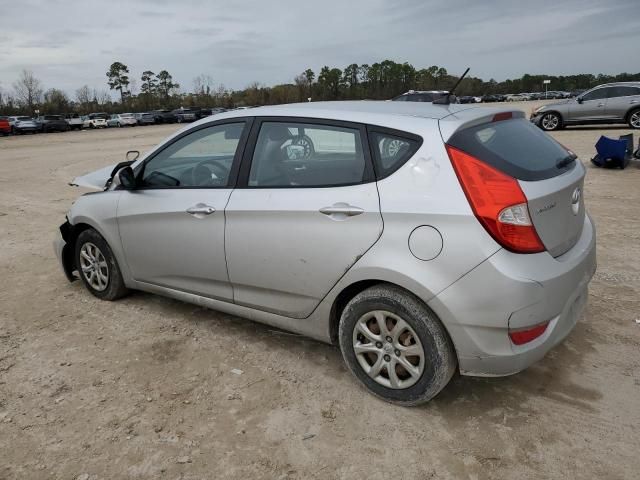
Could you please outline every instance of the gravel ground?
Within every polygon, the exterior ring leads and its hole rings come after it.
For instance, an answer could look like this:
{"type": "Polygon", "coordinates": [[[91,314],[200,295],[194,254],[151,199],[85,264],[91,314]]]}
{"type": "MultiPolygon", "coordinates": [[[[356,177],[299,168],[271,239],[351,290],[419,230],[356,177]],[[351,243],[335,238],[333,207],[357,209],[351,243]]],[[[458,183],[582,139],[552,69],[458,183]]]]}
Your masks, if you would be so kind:
{"type": "MultiPolygon", "coordinates": [[[[0,479],[232,478],[335,479],[507,479],[578,478],[634,479],[640,471],[640,409],[640,169],[636,162],[623,172],[588,168],[585,191],[587,205],[598,226],[598,271],[591,285],[588,309],[572,334],[540,363],[513,377],[490,379],[458,377],[430,404],[414,409],[395,407],[371,397],[351,379],[336,348],[284,333],[242,319],[141,292],[114,303],[102,302],[88,294],[79,282],[67,283],[50,248],[54,233],[79,190],[66,184],[73,177],[121,160],[128,149],[149,149],[178,126],[158,126],[0,138],[0,479]]],[[[554,136],[588,163],[598,136],[628,133],[626,128],[583,127],[556,132],[554,136]]]]}

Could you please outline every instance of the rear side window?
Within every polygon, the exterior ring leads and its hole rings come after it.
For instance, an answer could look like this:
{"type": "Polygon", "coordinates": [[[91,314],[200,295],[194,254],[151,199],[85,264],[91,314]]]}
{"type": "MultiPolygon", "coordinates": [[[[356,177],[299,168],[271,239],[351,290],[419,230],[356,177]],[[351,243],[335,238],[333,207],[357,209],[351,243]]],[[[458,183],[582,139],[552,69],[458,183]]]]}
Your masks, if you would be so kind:
{"type": "Polygon", "coordinates": [[[573,168],[573,163],[569,163],[559,169],[558,163],[573,154],[563,147],[551,137],[529,122],[523,119],[513,119],[484,124],[464,129],[457,132],[449,139],[448,144],[477,158],[508,175],[524,181],[533,181],[551,178],[573,168]]]}
{"type": "Polygon", "coordinates": [[[318,187],[348,185],[364,182],[366,168],[366,162],[362,147],[362,142],[359,130],[354,128],[305,123],[273,122],[262,122],[254,152],[249,175],[249,187],[318,187]]]}
{"type": "Polygon", "coordinates": [[[376,171],[376,175],[378,179],[384,178],[390,175],[402,166],[416,152],[420,145],[420,140],[416,138],[412,138],[388,133],[374,131],[370,133],[370,141],[373,152],[376,171]]]}
{"type": "Polygon", "coordinates": [[[609,98],[621,97],[630,96],[640,95],[640,87],[622,86],[616,86],[618,87],[613,87],[609,89],[609,98]]]}

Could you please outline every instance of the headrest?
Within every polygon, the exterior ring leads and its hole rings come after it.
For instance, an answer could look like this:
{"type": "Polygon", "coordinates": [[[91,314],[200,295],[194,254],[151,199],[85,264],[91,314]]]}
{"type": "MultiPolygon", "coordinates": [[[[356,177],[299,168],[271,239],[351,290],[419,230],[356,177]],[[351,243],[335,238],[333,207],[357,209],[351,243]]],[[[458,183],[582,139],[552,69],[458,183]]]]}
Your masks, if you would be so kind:
{"type": "Polygon", "coordinates": [[[284,126],[279,124],[271,125],[265,124],[264,128],[266,129],[266,134],[269,140],[274,141],[283,141],[291,137],[289,130],[284,126]]]}

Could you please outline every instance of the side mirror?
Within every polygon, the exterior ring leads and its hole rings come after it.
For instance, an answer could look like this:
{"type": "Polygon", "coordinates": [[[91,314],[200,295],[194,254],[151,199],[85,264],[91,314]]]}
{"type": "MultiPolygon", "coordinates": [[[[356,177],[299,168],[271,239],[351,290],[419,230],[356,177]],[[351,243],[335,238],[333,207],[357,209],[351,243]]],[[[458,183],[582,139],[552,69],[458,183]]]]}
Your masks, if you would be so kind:
{"type": "Polygon", "coordinates": [[[131,190],[135,188],[136,184],[135,174],[133,170],[130,166],[126,166],[121,169],[117,172],[117,176],[119,183],[123,188],[127,190],[131,190]]]}
{"type": "Polygon", "coordinates": [[[130,150],[132,151],[127,151],[126,156],[126,160],[129,161],[133,162],[134,161],[140,156],[140,152],[135,150],[130,150]]]}
{"type": "Polygon", "coordinates": [[[576,101],[580,104],[584,103],[583,102],[583,98],[581,97],[576,97],[576,101]]]}

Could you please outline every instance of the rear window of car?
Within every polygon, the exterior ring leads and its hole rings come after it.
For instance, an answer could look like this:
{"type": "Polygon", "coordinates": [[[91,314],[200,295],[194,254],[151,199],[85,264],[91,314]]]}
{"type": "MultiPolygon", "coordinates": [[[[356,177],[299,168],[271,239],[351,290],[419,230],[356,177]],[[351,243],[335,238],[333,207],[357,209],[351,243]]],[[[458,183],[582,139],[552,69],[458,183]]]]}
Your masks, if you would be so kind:
{"type": "Polygon", "coordinates": [[[560,168],[556,165],[572,154],[550,136],[528,121],[521,119],[513,119],[493,122],[463,129],[457,132],[449,139],[448,144],[477,158],[508,175],[517,179],[527,181],[534,181],[552,178],[569,170],[575,166],[571,162],[560,168]]]}

